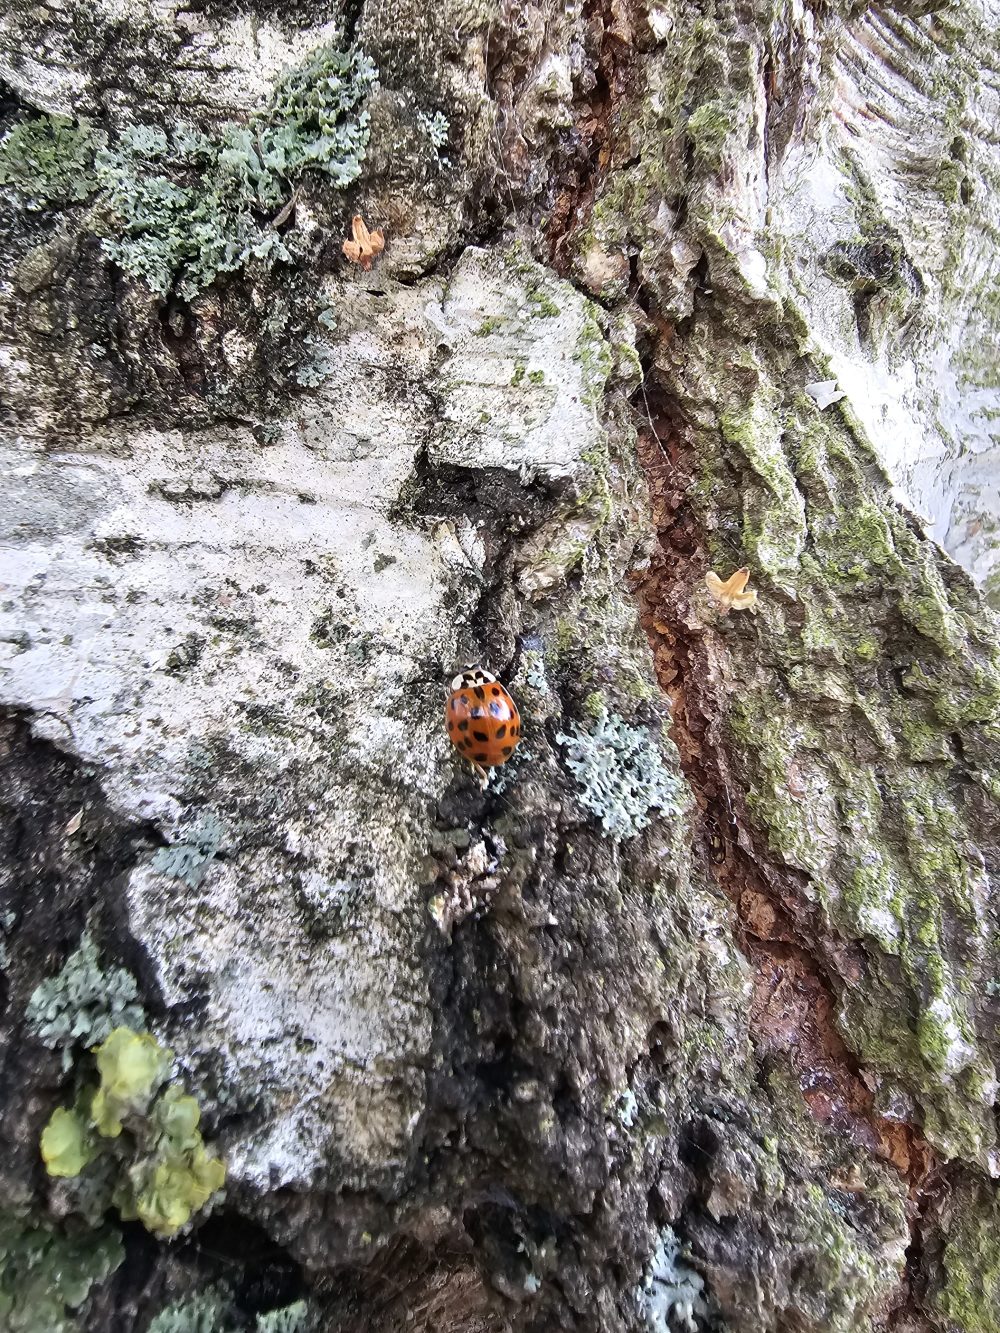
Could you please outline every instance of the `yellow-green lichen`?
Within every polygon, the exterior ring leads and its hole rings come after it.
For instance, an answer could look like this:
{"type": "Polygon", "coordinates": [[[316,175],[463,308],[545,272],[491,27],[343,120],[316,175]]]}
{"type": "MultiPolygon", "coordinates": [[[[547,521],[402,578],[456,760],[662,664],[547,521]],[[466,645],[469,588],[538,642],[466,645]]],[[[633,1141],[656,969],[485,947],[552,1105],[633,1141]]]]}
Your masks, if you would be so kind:
{"type": "Polygon", "coordinates": [[[97,1132],[104,1137],[115,1138],[122,1132],[122,1118],[131,1113],[145,1113],[154,1088],[163,1080],[169,1067],[172,1053],[163,1049],[151,1034],[136,1032],[120,1026],[94,1052],[101,1082],[91,1104],[91,1116],[97,1132]]]}
{"type": "Polygon", "coordinates": [[[99,1081],[96,1090],[87,1086],[85,1068],[76,1107],[56,1109],[42,1133],[41,1152],[48,1174],[72,1178],[83,1177],[82,1184],[97,1196],[106,1188],[111,1192],[103,1201],[90,1200],[90,1212],[101,1212],[113,1203],[124,1220],[139,1218],[150,1232],[163,1236],[175,1235],[223,1187],[225,1165],[205,1147],[199,1130],[200,1108],[175,1082],[166,1085],[173,1056],[151,1034],[117,1027],[94,1052],[99,1081]],[[87,1166],[97,1160],[101,1167],[87,1180],[87,1166]]]}
{"type": "Polygon", "coordinates": [[[595,720],[599,719],[607,710],[606,698],[601,691],[592,691],[585,698],[582,705],[584,713],[595,720]]]}
{"type": "Polygon", "coordinates": [[[76,1177],[93,1157],[88,1125],[74,1112],[61,1107],[56,1109],[42,1133],[40,1144],[42,1158],[49,1176],[76,1177]]]}

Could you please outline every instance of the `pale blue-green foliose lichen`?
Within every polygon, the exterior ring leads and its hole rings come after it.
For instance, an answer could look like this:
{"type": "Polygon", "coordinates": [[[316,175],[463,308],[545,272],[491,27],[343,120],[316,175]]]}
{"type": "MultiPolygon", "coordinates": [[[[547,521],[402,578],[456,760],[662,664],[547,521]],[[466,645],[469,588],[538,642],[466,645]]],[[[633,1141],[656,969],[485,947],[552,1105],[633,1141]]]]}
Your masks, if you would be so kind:
{"type": "Polygon", "coordinates": [[[222,1333],[228,1326],[226,1318],[228,1301],[217,1291],[209,1290],[168,1306],[155,1316],[149,1326],[148,1333],[222,1333]]]}
{"type": "Polygon", "coordinates": [[[660,1234],[657,1245],[637,1294],[637,1300],[645,1329],[650,1333],[672,1333],[679,1329],[697,1330],[709,1311],[704,1298],[704,1282],[701,1276],[684,1261],[680,1253],[680,1241],[672,1229],[667,1225],[660,1234]]]}
{"type": "Polygon", "coordinates": [[[683,783],[665,765],[660,751],[647,730],[630,726],[618,715],[602,710],[589,732],[574,727],[572,734],[559,733],[555,739],[566,750],[565,763],[578,781],[580,802],[601,820],[604,832],[617,840],[633,837],[650,823],[650,811],[657,809],[664,813],[679,813],[683,804],[683,783]]]}
{"type": "Polygon", "coordinates": [[[436,152],[440,153],[441,150],[447,146],[450,129],[449,119],[439,110],[430,114],[420,111],[417,116],[418,123],[429,139],[436,152]]]}
{"type": "Polygon", "coordinates": [[[298,366],[293,372],[293,378],[303,387],[316,387],[330,378],[335,373],[337,364],[333,349],[319,338],[307,337],[303,341],[303,355],[298,366]]]}
{"type": "MultiPolygon", "coordinates": [[[[156,1315],[149,1327],[148,1333],[235,1333],[235,1329],[246,1327],[235,1319],[229,1298],[217,1288],[172,1304],[156,1315]]],[[[257,1315],[254,1325],[255,1333],[307,1333],[315,1327],[312,1311],[307,1301],[299,1300],[285,1307],[257,1315]]]]}
{"type": "Polygon", "coordinates": [[[219,850],[223,835],[223,828],[217,816],[211,811],[206,811],[190,829],[183,840],[157,850],[152,857],[153,868],[166,876],[184,881],[191,888],[197,888],[203,881],[210,865],[219,850]]]}
{"type": "Polygon", "coordinates": [[[138,998],[138,988],[134,977],[125,969],[114,967],[104,970],[100,966],[98,948],[86,932],[78,948],[69,958],[60,972],[40,984],[31,995],[26,1012],[27,1022],[43,1045],[62,1051],[64,1069],[70,1069],[75,1047],[91,1047],[104,1041],[113,1029],[119,1026],[140,1027],[144,1025],[143,1008],[138,998]]]}
{"type": "Polygon", "coordinates": [[[256,1333],[304,1333],[313,1328],[314,1322],[309,1305],[304,1299],[283,1308],[258,1315],[256,1323],[256,1333]]]}
{"type": "Polygon", "coordinates": [[[144,280],[154,292],[164,295],[174,286],[189,300],[221,274],[232,271],[255,259],[267,266],[292,256],[270,219],[289,201],[294,183],[307,171],[324,172],[336,189],[344,189],[359,176],[369,137],[369,114],[364,104],[378,77],[374,64],[357,48],[345,51],[331,45],[317,49],[303,65],[283,76],[269,108],[245,125],[230,124],[212,135],[183,124],[170,132],[150,125],[131,126],[96,156],[97,178],[109,218],[103,249],[127,274],[144,280]]]}

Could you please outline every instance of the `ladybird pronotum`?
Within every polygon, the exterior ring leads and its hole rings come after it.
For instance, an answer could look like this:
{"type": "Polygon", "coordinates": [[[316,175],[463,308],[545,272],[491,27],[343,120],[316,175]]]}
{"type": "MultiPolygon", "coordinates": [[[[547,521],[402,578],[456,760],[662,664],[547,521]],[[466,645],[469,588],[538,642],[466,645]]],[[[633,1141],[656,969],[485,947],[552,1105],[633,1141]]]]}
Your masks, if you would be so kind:
{"type": "Polygon", "coordinates": [[[467,666],[453,679],[445,706],[445,720],[449,737],[461,754],[471,763],[484,786],[488,780],[488,770],[506,763],[519,743],[521,736],[520,716],[514,700],[506,689],[492,674],[477,666],[467,666]]]}

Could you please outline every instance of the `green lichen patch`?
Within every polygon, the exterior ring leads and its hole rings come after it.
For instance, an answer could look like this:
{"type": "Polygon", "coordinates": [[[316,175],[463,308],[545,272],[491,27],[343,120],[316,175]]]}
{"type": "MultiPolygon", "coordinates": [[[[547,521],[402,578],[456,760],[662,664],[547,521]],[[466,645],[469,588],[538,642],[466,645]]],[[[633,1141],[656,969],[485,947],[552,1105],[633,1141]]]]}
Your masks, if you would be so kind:
{"type": "Polygon", "coordinates": [[[686,130],[694,145],[695,151],[702,164],[711,169],[717,170],[721,166],[727,141],[745,121],[745,114],[739,102],[732,97],[710,99],[701,103],[687,119],[686,130]]]}
{"type": "Polygon", "coordinates": [[[934,1287],[928,1304],[950,1333],[1000,1333],[1000,1207],[994,1187],[982,1180],[967,1178],[959,1186],[941,1223],[944,1239],[941,1261],[943,1280],[934,1287]]]}
{"type": "Polygon", "coordinates": [[[894,544],[892,531],[886,507],[862,501],[847,508],[836,506],[825,523],[817,514],[813,527],[817,539],[815,548],[824,562],[823,575],[831,583],[848,586],[855,591],[863,590],[875,582],[884,582],[905,573],[904,564],[894,544]]]}
{"type": "Polygon", "coordinates": [[[95,154],[104,143],[104,137],[85,120],[77,122],[64,117],[42,115],[16,124],[0,142],[0,185],[14,188],[28,209],[37,210],[80,202],[86,199],[96,190],[98,182],[94,164],[95,154]]]}
{"type": "Polygon", "coordinates": [[[26,1013],[27,1022],[43,1045],[62,1051],[64,1069],[70,1069],[75,1048],[93,1046],[105,1040],[115,1026],[142,1026],[143,1011],[134,977],[122,968],[101,969],[96,942],[85,932],[80,944],[57,975],[42,982],[31,995],[26,1013]]]}
{"type": "Polygon", "coordinates": [[[835,728],[809,717],[808,694],[800,688],[785,706],[776,705],[774,692],[744,693],[730,703],[728,727],[739,754],[747,809],[780,860],[808,874],[811,892],[833,930],[865,942],[867,948],[893,961],[891,966],[873,968],[861,988],[849,985],[842,991],[839,1018],[843,1034],[867,1066],[885,1075],[886,1094],[901,1081],[917,1095],[924,1132],[943,1152],[984,1159],[995,1141],[990,1109],[974,1089],[989,1086],[990,1063],[980,1044],[971,997],[984,962],[987,943],[976,905],[983,891],[981,873],[966,852],[966,815],[945,787],[946,765],[909,762],[897,719],[882,717],[892,761],[875,760],[876,730],[858,730],[864,712],[839,700],[835,728]],[[966,943],[960,954],[952,958],[949,941],[960,936],[966,943]],[[832,747],[830,734],[843,738],[832,747]]]}
{"type": "Polygon", "coordinates": [[[987,653],[968,670],[959,661],[935,660],[926,654],[911,662],[903,678],[903,686],[918,699],[926,700],[933,717],[941,727],[953,729],[977,723],[985,724],[985,731],[996,738],[1000,715],[1000,653],[987,644],[987,653]]]}
{"type": "MultiPolygon", "coordinates": [[[[727,718],[728,731],[743,752],[753,756],[754,782],[746,788],[745,797],[750,811],[765,825],[770,846],[791,864],[818,874],[825,868],[829,854],[828,837],[824,837],[824,827],[834,812],[823,805],[814,808],[809,822],[803,820],[799,797],[793,792],[793,775],[802,755],[810,749],[811,735],[806,725],[797,725],[793,719],[770,717],[756,697],[737,696],[731,702],[727,718]]],[[[823,801],[825,778],[821,775],[816,782],[818,800],[823,801]]]]}
{"type": "Polygon", "coordinates": [[[529,305],[532,316],[542,318],[554,318],[560,316],[560,308],[549,293],[542,285],[529,287],[527,293],[529,305]]]}
{"type": "MultiPolygon", "coordinates": [[[[712,155],[737,119],[736,103],[712,104],[699,116],[700,49],[712,20],[702,18],[695,9],[681,9],[671,14],[671,46],[643,63],[645,83],[617,127],[613,169],[601,174],[587,224],[575,237],[578,273],[588,279],[588,286],[603,297],[627,295],[629,268],[620,262],[623,255],[638,255],[645,285],[656,292],[664,312],[673,317],[690,311],[685,272],[679,279],[670,270],[669,252],[673,205],[683,196],[689,183],[688,149],[700,139],[706,155],[712,155]]],[[[718,86],[717,69],[711,77],[716,90],[718,86]]],[[[695,247],[691,268],[699,253],[695,247]]]]}
{"type": "Polygon", "coordinates": [[[583,400],[595,406],[602,401],[608,381],[613,369],[613,356],[607,341],[603,336],[596,314],[596,308],[588,306],[588,313],[578,338],[573,357],[580,365],[584,381],[583,400]]]}
{"type": "Polygon", "coordinates": [[[731,654],[732,689],[725,704],[725,728],[746,816],[774,861],[794,869],[803,914],[822,923],[818,939],[858,941],[859,970],[838,984],[837,1024],[848,1045],[878,1080],[878,1105],[908,1113],[943,1154],[986,1162],[997,1141],[989,1095],[994,1039],[977,997],[995,969],[983,908],[990,890],[982,868],[989,852],[968,783],[956,769],[956,752],[992,753],[1000,714],[998,647],[972,587],[893,501],[884,475],[849,415],[819,408],[794,387],[801,368],[785,346],[775,347],[766,328],[749,337],[742,313],[732,328],[704,321],[688,341],[676,391],[689,420],[698,469],[688,497],[710,537],[713,558],[749,565],[760,591],[755,624],[726,620],[720,628],[731,654]]]}
{"type": "Polygon", "coordinates": [[[76,1333],[80,1326],[75,1312],[85,1305],[93,1287],[108,1278],[123,1262],[124,1252],[119,1232],[109,1228],[79,1231],[42,1222],[34,1224],[0,1213],[0,1326],[8,1333],[76,1333]]]}
{"type": "Polygon", "coordinates": [[[743,411],[722,413],[719,423],[726,453],[739,450],[754,477],[745,479],[741,492],[744,542],[755,563],[780,582],[796,566],[804,544],[806,526],[803,503],[795,485],[795,477],[786,457],[782,440],[782,423],[773,395],[758,393],[743,411]]]}

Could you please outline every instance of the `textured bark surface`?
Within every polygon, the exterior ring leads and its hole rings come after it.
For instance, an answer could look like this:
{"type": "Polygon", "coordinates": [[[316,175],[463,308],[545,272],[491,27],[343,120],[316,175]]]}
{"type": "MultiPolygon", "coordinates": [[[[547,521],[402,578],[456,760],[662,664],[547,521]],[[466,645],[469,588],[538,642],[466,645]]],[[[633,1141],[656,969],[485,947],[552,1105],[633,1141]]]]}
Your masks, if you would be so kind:
{"type": "Polygon", "coordinates": [[[1000,188],[996,6],[862,8],[598,3],[575,7],[389,4],[14,3],[0,17],[0,319],[2,850],[0,854],[0,1310],[16,1330],[523,1330],[984,1333],[1000,1328],[997,1129],[1000,666],[995,622],[1000,188]],[[78,1078],[27,1019],[32,992],[72,956],[86,928],[110,966],[133,973],[150,1028],[169,1046],[227,1170],[226,1192],[170,1243],[109,1212],[102,1221],[41,1167],[38,1134],[78,1078]],[[525,741],[484,793],[451,750],[442,722],[443,683],[469,659],[494,670],[520,702],[525,741]],[[386,249],[367,273],[340,253],[353,212],[385,230],[386,249]],[[758,611],[723,613],[704,580],[749,565],[758,611]]]}

